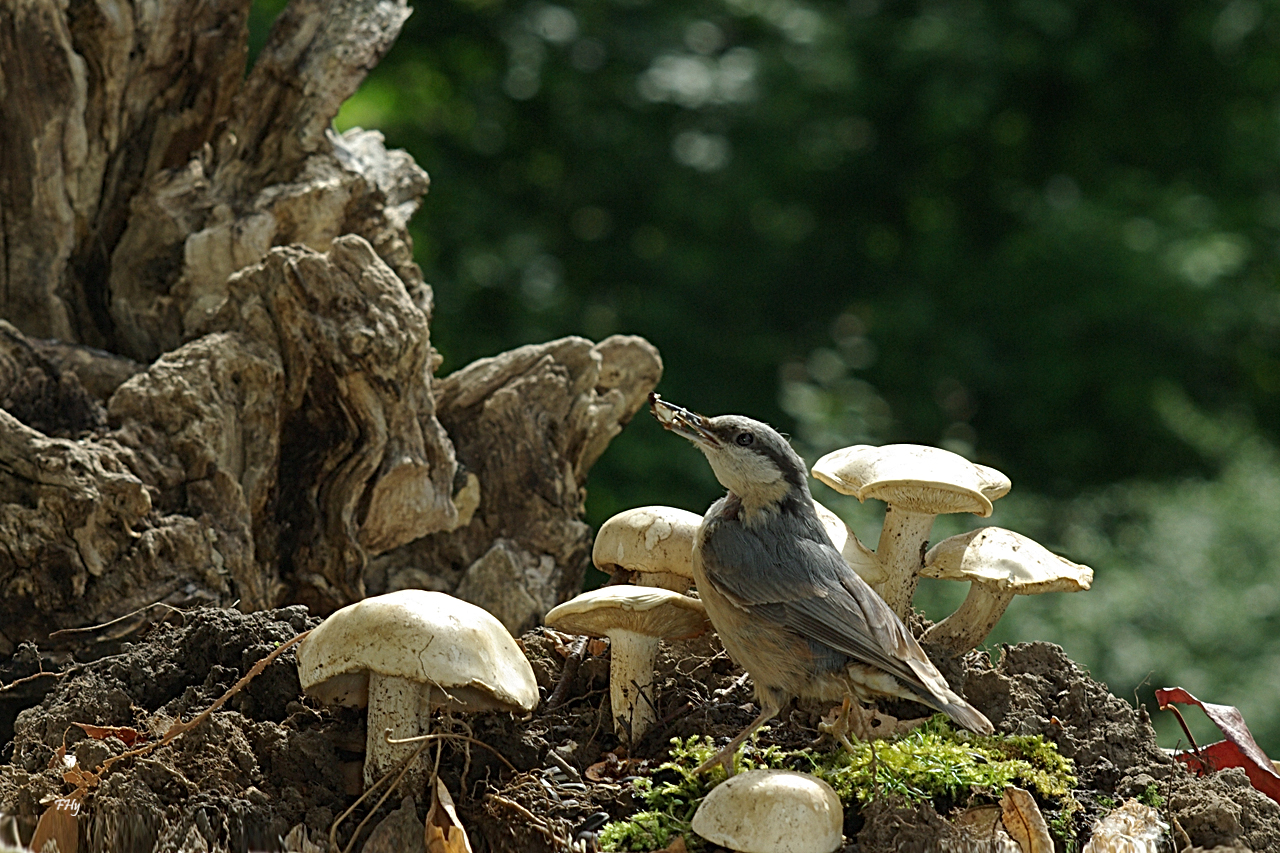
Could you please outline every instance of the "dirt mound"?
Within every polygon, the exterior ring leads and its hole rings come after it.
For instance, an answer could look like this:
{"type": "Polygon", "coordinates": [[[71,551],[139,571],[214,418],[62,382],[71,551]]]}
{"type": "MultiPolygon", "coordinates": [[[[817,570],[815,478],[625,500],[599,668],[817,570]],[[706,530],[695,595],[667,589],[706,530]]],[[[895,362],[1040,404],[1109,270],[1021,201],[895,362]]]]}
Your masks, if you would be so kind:
{"type": "MultiPolygon", "coordinates": [[[[442,741],[432,752],[477,851],[531,852],[590,848],[601,825],[639,809],[631,778],[649,774],[664,760],[670,738],[704,734],[727,739],[755,717],[750,688],[714,638],[666,645],[659,662],[658,724],[626,755],[612,729],[608,704],[608,659],[587,649],[579,659],[558,635],[535,630],[520,639],[534,667],[543,701],[527,720],[500,713],[440,720],[435,731],[466,734],[490,748],[459,739],[442,741]]],[[[84,801],[78,818],[82,851],[282,850],[284,836],[324,845],[334,821],[358,796],[365,730],[362,712],[315,707],[301,697],[292,650],[287,651],[202,725],[144,756],[118,762],[84,801]]],[[[48,805],[71,791],[56,756],[62,744],[79,768],[92,769],[129,748],[117,737],[89,737],[78,724],[125,727],[157,739],[175,718],[189,719],[211,704],[272,649],[314,624],[301,606],[251,614],[211,609],[184,614],[180,625],[160,624],[143,640],[92,663],[71,665],[11,720],[13,734],[0,753],[0,813],[15,816],[25,840],[48,805]]],[[[994,666],[981,655],[944,663],[944,670],[1004,734],[1041,734],[1076,762],[1084,810],[1074,825],[1082,840],[1107,803],[1157,790],[1180,846],[1280,851],[1280,806],[1253,789],[1240,770],[1195,779],[1158,749],[1146,712],[1112,695],[1053,645],[1034,643],[1004,648],[994,666]]],[[[950,829],[931,807],[883,799],[849,815],[845,851],[938,850],[950,829]]],[[[425,816],[425,801],[408,806],[393,796],[372,816],[356,844],[379,849],[425,816]],[[371,827],[385,821],[379,842],[367,842],[371,827]]],[[[819,709],[792,707],[759,737],[757,746],[804,747],[816,741],[819,709]]],[[[23,648],[0,668],[9,681],[31,668],[31,649],[23,648]]],[[[336,828],[337,843],[346,846],[369,807],[363,806],[336,828]]]]}

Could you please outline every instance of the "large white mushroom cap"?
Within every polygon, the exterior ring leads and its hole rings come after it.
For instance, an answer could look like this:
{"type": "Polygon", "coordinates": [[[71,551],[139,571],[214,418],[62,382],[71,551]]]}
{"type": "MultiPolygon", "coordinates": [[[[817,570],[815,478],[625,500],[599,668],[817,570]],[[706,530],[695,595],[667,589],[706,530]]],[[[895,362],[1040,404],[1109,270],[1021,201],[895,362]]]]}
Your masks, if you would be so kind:
{"type": "Polygon", "coordinates": [[[883,446],[857,445],[836,450],[820,458],[811,471],[815,477],[839,492],[857,497],[861,502],[873,497],[911,511],[935,515],[956,512],[970,512],[986,518],[992,512],[992,501],[1008,493],[1011,487],[1009,479],[996,469],[974,463],[957,454],[940,448],[920,445],[897,444],[883,446]]]}
{"type": "Polygon", "coordinates": [[[1090,589],[1094,574],[1090,567],[1074,563],[1050,551],[1031,538],[999,527],[984,527],[951,537],[937,544],[927,553],[922,576],[950,580],[963,580],[988,584],[996,588],[1023,595],[1047,592],[1072,592],[1090,589]]]}
{"type": "Polygon", "coordinates": [[[926,553],[920,576],[972,582],[969,593],[955,612],[926,632],[924,640],[941,645],[959,655],[985,641],[1015,595],[1032,595],[1050,592],[1075,592],[1089,589],[1093,579],[1093,569],[1058,556],[1028,537],[999,527],[985,527],[944,539],[926,553]]]}
{"type": "Polygon", "coordinates": [[[641,585],[656,586],[683,593],[692,582],[692,554],[696,533],[702,521],[701,516],[685,510],[664,506],[644,506],[627,510],[613,516],[602,525],[594,541],[592,559],[597,568],[607,573],[620,569],[641,574],[641,585]]]}
{"type": "Polygon", "coordinates": [[[699,806],[692,820],[692,831],[711,842],[742,853],[831,853],[840,847],[842,841],[843,809],[838,797],[828,784],[809,774],[779,770],[760,769],[738,773],[712,790],[699,806]]]}
{"type": "Polygon", "coordinates": [[[465,711],[530,711],[538,702],[537,685],[529,662],[505,627],[487,610],[440,592],[409,589],[358,601],[333,613],[303,641],[297,655],[300,680],[308,695],[328,704],[367,705],[369,673],[414,680],[432,687],[431,705],[465,711]]]}
{"type": "Polygon", "coordinates": [[[861,502],[873,497],[889,504],[875,554],[885,579],[869,583],[899,617],[905,618],[911,608],[924,548],[937,514],[969,512],[987,518],[992,512],[992,502],[1007,493],[1012,486],[1007,476],[996,470],[970,461],[950,451],[922,445],[899,444],[881,446],[857,445],[836,450],[820,458],[811,471],[816,478],[839,492],[857,497],[861,502]]]}

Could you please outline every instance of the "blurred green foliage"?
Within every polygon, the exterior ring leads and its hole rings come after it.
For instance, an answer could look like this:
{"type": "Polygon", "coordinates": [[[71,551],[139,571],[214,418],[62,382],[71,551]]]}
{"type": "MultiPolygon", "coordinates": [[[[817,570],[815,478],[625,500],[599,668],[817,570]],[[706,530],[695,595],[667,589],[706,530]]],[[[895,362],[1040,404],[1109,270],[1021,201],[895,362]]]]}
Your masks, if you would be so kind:
{"type": "MultiPolygon", "coordinates": [[[[1146,676],[1266,716],[1259,739],[1280,753],[1280,479],[1280,289],[1276,288],[1280,208],[1280,2],[1276,0],[934,0],[927,2],[760,0],[442,0],[417,6],[398,43],[339,116],[338,125],[376,127],[429,171],[434,185],[413,225],[418,258],[436,292],[433,339],[450,371],[478,357],[562,335],[643,334],[665,357],[664,396],[706,413],[747,413],[789,430],[806,459],[846,443],[906,441],[943,445],[1005,471],[1016,485],[992,518],[1096,567],[1095,590],[1049,603],[1015,601],[997,639],[1055,638],[1123,695],[1146,676]],[[1207,440],[1229,424],[1235,439],[1207,440]]],[[[721,491],[695,452],[639,416],[591,473],[589,521],[641,503],[666,503],[700,511],[721,491]]],[[[881,509],[834,502],[873,545],[881,509]]],[[[921,599],[937,619],[950,595],[926,590],[921,599]]],[[[976,520],[941,521],[935,540],[976,520]]],[[[261,0],[254,15],[267,21],[279,0],[261,0]]]]}
{"type": "MultiPolygon", "coordinates": [[[[1280,304],[1274,284],[1280,208],[1276,95],[1280,85],[1280,16],[1274,2],[1024,2],[816,3],[776,0],[517,2],[465,0],[418,5],[399,43],[339,117],[339,124],[378,127],[431,171],[434,188],[415,225],[418,254],[438,299],[434,334],[448,370],[511,346],[566,334],[642,333],[663,351],[667,397],[708,413],[746,412],[793,429],[814,454],[857,438],[948,444],[1004,469],[1021,487],[1061,495],[1119,479],[1207,470],[1206,461],[1166,428],[1152,407],[1156,387],[1170,381],[1210,411],[1244,406],[1273,434],[1280,429],[1280,304]]],[[[716,490],[707,476],[649,428],[608,459],[594,486],[603,516],[624,503],[686,495],[698,505],[716,490]]]]}

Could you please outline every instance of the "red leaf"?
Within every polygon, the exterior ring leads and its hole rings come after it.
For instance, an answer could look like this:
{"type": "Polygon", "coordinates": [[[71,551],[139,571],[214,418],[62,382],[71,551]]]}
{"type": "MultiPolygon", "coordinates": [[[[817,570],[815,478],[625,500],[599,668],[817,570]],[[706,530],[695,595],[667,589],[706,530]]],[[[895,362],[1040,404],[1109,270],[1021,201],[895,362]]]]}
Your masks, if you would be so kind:
{"type": "Polygon", "coordinates": [[[1172,704],[1195,705],[1201,708],[1209,718],[1223,733],[1227,739],[1199,749],[1199,757],[1193,750],[1175,754],[1175,758],[1199,772],[1212,772],[1228,767],[1240,767],[1244,769],[1254,787],[1280,803],[1280,775],[1271,761],[1254,740],[1240,712],[1236,707],[1202,702],[1182,688],[1165,688],[1154,691],[1161,710],[1172,704]]]}

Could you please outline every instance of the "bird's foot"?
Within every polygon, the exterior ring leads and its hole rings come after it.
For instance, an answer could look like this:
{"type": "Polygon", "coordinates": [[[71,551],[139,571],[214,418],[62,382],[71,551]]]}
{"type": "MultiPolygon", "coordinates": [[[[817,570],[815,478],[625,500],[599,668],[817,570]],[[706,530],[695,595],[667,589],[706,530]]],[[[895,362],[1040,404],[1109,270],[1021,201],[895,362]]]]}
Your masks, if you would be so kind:
{"type": "Polygon", "coordinates": [[[744,686],[750,677],[748,673],[744,672],[726,687],[715,690],[712,695],[715,700],[722,700],[737,690],[744,686]]]}
{"type": "Polygon", "coordinates": [[[864,741],[894,737],[913,730],[925,722],[927,718],[916,720],[902,720],[870,708],[865,708],[850,698],[846,698],[843,704],[824,716],[818,727],[820,732],[831,736],[852,751],[853,747],[850,738],[857,741],[864,741]]]}
{"type": "Polygon", "coordinates": [[[733,776],[736,771],[735,761],[738,748],[753,734],[778,713],[780,706],[766,701],[759,716],[724,747],[714,755],[694,770],[695,775],[707,772],[718,764],[724,767],[727,776],[733,776]]]}
{"type": "Polygon", "coordinates": [[[876,712],[870,709],[865,708],[847,696],[842,705],[833,709],[823,717],[818,726],[820,732],[837,740],[852,751],[850,736],[857,741],[867,740],[874,735],[871,724],[876,712]]]}
{"type": "Polygon", "coordinates": [[[732,777],[736,771],[736,755],[740,743],[731,743],[693,770],[695,776],[708,772],[717,766],[723,766],[727,777],[732,777]]]}

